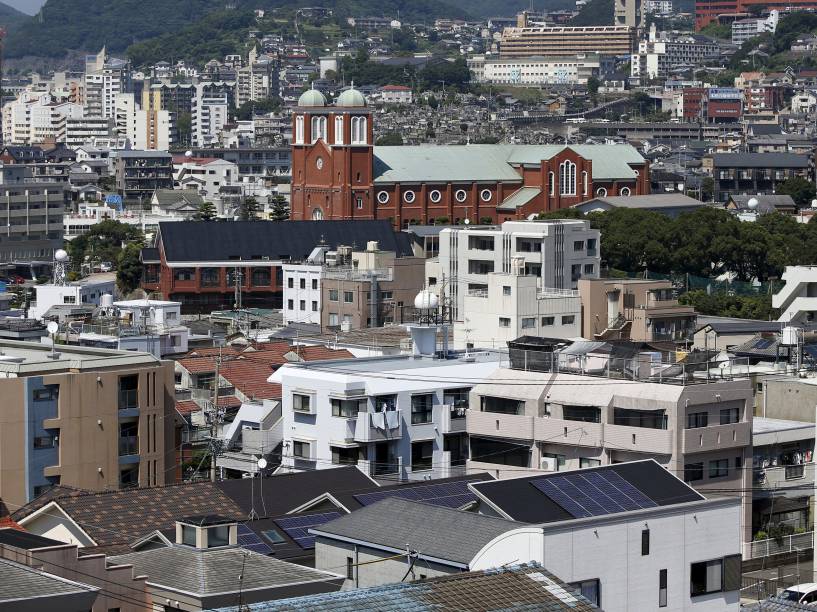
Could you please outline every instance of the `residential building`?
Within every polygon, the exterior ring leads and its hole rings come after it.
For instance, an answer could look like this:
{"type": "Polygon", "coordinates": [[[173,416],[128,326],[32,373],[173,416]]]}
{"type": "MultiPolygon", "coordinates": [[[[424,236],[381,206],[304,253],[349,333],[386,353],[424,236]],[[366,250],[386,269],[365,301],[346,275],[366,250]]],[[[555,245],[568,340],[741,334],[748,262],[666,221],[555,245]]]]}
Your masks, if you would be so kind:
{"type": "Polygon", "coordinates": [[[238,148],[211,148],[193,147],[191,151],[196,158],[212,158],[223,159],[238,165],[238,175],[244,183],[255,179],[272,177],[279,178],[289,178],[291,174],[291,152],[289,147],[253,148],[244,147],[238,148]]]}
{"type": "Polygon", "coordinates": [[[643,28],[645,24],[645,20],[647,12],[644,5],[645,0],[616,0],[614,7],[614,24],[620,26],[626,26],[634,28],[643,28]]]}
{"type": "Polygon", "coordinates": [[[411,104],[413,101],[413,93],[410,87],[399,85],[384,85],[379,90],[381,101],[385,104],[411,104]]]}
{"type": "Polygon", "coordinates": [[[21,599],[31,599],[34,592],[38,597],[34,605],[43,609],[57,609],[67,612],[85,612],[92,609],[101,589],[90,585],[61,578],[59,576],[42,571],[35,571],[23,564],[8,560],[1,560],[0,567],[4,577],[0,589],[0,608],[11,610],[22,608],[21,599]]]}
{"type": "Polygon", "coordinates": [[[717,317],[700,315],[698,321],[698,327],[695,332],[693,346],[697,350],[712,350],[717,351],[730,350],[745,343],[760,334],[780,333],[782,327],[780,323],[770,321],[741,319],[729,317],[717,317]]]}
{"type": "Polygon", "coordinates": [[[426,266],[427,286],[440,297],[443,304],[449,304],[455,320],[463,320],[471,314],[465,309],[466,295],[487,291],[489,273],[523,273],[537,278],[537,290],[545,293],[550,290],[571,290],[577,288],[577,281],[582,277],[598,278],[600,265],[599,232],[590,228],[590,222],[581,220],[550,221],[507,221],[498,226],[453,227],[443,229],[439,235],[439,253],[436,259],[428,261],[426,266]]]}
{"type": "Polygon", "coordinates": [[[790,153],[716,153],[703,159],[703,166],[711,175],[714,180],[714,202],[727,202],[731,196],[743,194],[774,194],[782,183],[791,178],[797,176],[813,182],[815,176],[813,156],[790,153]]]}
{"type": "Polygon", "coordinates": [[[137,104],[133,92],[115,95],[115,121],[118,134],[127,138],[133,148],[137,150],[151,150],[168,151],[170,148],[173,125],[170,111],[149,109],[143,109],[137,104]]]}
{"type": "Polygon", "coordinates": [[[116,292],[116,279],[114,273],[103,273],[96,275],[92,275],[78,281],[45,283],[34,287],[35,299],[30,305],[27,318],[39,320],[46,318],[52,307],[62,305],[81,305],[100,306],[104,295],[113,296],[116,292]]]}
{"type": "Polygon", "coordinates": [[[732,488],[742,505],[739,527],[743,543],[751,540],[750,470],[743,469],[751,457],[752,385],[746,373],[728,368],[710,368],[708,362],[675,361],[675,351],[662,354],[651,347],[617,343],[578,342],[564,348],[547,347],[511,349],[511,369],[501,368],[471,389],[466,425],[470,446],[469,470],[486,470],[503,477],[527,473],[553,472],[651,458],[698,490],[716,489],[719,494],[732,488]]]}
{"type": "Polygon", "coordinates": [[[52,260],[55,252],[62,247],[63,229],[62,218],[65,210],[66,194],[65,185],[57,182],[54,178],[34,177],[30,166],[12,163],[2,162],[0,166],[0,195],[5,199],[5,204],[0,211],[0,222],[6,229],[0,240],[0,261],[5,262],[43,260],[48,261],[52,260]]]}
{"type": "Polygon", "coordinates": [[[99,117],[67,117],[65,121],[65,144],[70,148],[76,148],[93,142],[99,139],[108,139],[114,137],[115,131],[115,122],[113,117],[109,118],[99,117]]]}
{"type": "Polygon", "coordinates": [[[489,272],[485,289],[469,289],[464,296],[462,309],[453,326],[454,334],[454,349],[493,348],[502,349],[511,341],[522,336],[533,336],[570,339],[581,337],[582,306],[578,291],[571,289],[552,289],[540,287],[540,279],[532,274],[525,274],[524,258],[515,258],[511,265],[512,272],[489,272]]]}
{"type": "Polygon", "coordinates": [[[323,250],[320,250],[320,257],[315,258],[311,255],[304,263],[297,264],[283,264],[281,267],[283,275],[283,322],[285,326],[291,323],[307,323],[321,325],[322,299],[322,286],[325,269],[324,265],[323,250]]]}
{"type": "Polygon", "coordinates": [[[781,323],[798,327],[813,323],[817,312],[817,267],[811,266],[786,266],[781,279],[786,282],[777,293],[772,296],[772,307],[777,310],[780,314],[777,320],[781,323]]]}
{"type": "Polygon", "coordinates": [[[744,112],[747,114],[761,114],[776,113],[785,107],[785,90],[784,86],[776,84],[747,83],[744,88],[744,112]]]}
{"type": "Polygon", "coordinates": [[[599,76],[600,58],[596,53],[571,57],[562,56],[556,57],[532,57],[509,59],[487,58],[483,55],[473,56],[468,59],[468,65],[476,81],[484,83],[523,86],[564,85],[585,85],[590,77],[599,76]]]}
{"type": "Polygon", "coordinates": [[[743,113],[743,91],[737,88],[721,87],[684,87],[680,92],[676,93],[675,98],[676,116],[690,122],[704,122],[713,124],[724,123],[738,123],[743,113]]]}
{"type": "Polygon", "coordinates": [[[695,331],[697,315],[693,307],[679,305],[675,289],[670,281],[627,279],[583,279],[577,283],[583,311],[581,336],[589,340],[629,339],[635,342],[673,342],[681,344],[690,342],[695,331]]]}
{"type": "Polygon", "coordinates": [[[500,59],[507,59],[537,56],[551,57],[556,56],[573,56],[591,53],[614,56],[630,56],[636,46],[636,28],[628,25],[609,25],[611,26],[555,27],[542,26],[528,27],[507,27],[503,30],[500,42],[500,59]]]}
{"type": "Polygon", "coordinates": [[[29,145],[42,143],[48,141],[64,142],[66,137],[65,132],[65,121],[69,118],[80,118],[83,114],[83,106],[67,102],[58,102],[48,93],[36,93],[25,91],[14,101],[6,103],[3,107],[3,142],[8,145],[29,145]]]}
{"type": "Polygon", "coordinates": [[[130,91],[131,87],[129,62],[125,60],[109,57],[104,47],[99,54],[86,56],[85,87],[85,115],[89,117],[100,117],[106,119],[115,118],[116,95],[130,91]]]}
{"type": "Polygon", "coordinates": [[[796,214],[798,209],[793,199],[790,195],[732,195],[726,203],[725,208],[740,215],[745,214],[758,215],[776,212],[784,214],[796,214]],[[749,202],[755,200],[750,207],[749,202]]]}
{"type": "Polygon", "coordinates": [[[638,52],[631,57],[631,77],[647,80],[660,78],[664,79],[672,75],[676,69],[692,66],[699,66],[709,61],[720,59],[720,45],[713,40],[698,35],[678,35],[670,36],[663,32],[659,36],[652,24],[647,40],[639,41],[638,52]]]}
{"type": "Polygon", "coordinates": [[[240,204],[243,196],[243,186],[239,176],[238,167],[232,162],[216,158],[198,158],[186,155],[175,155],[173,159],[173,175],[174,189],[179,190],[192,191],[198,194],[205,200],[214,203],[220,215],[225,216],[232,216],[240,204]]]}
{"type": "Polygon", "coordinates": [[[817,10],[817,3],[813,0],[790,0],[786,1],[776,0],[695,0],[695,29],[699,30],[711,22],[720,22],[720,16],[750,15],[759,9],[762,14],[769,13],[773,10],[784,12],[817,10]]]}
{"type": "Polygon", "coordinates": [[[271,223],[263,221],[236,221],[230,223],[180,222],[160,223],[154,247],[142,250],[144,269],[142,285],[146,291],[157,292],[165,299],[182,302],[184,312],[211,311],[222,306],[233,307],[236,301],[235,277],[238,270],[241,282],[239,291],[243,306],[281,307],[281,265],[305,260],[320,243],[333,249],[348,243],[364,244],[375,239],[381,248],[406,256],[413,255],[408,235],[394,231],[388,221],[355,221],[271,223]]]}
{"type": "Polygon", "coordinates": [[[412,333],[429,333],[431,342],[426,351],[415,342],[415,355],[284,365],[270,377],[270,381],[281,384],[284,427],[282,470],[323,470],[342,464],[356,465],[372,476],[403,480],[424,480],[462,473],[467,451],[467,441],[463,433],[465,412],[470,385],[461,379],[484,379],[500,368],[500,353],[486,351],[470,354],[455,353],[439,358],[434,357],[436,328],[430,327],[412,333]]]}
{"type": "Polygon", "coordinates": [[[169,153],[158,151],[150,151],[124,150],[117,152],[114,162],[117,190],[124,200],[129,201],[148,202],[157,189],[173,189],[173,170],[172,157],[169,153]]]}
{"type": "Polygon", "coordinates": [[[192,139],[193,146],[204,147],[218,144],[219,135],[228,120],[229,99],[227,92],[211,91],[207,84],[198,84],[196,88],[196,96],[193,101],[192,115],[191,119],[192,139]]]}
{"type": "Polygon", "coordinates": [[[768,17],[762,18],[758,18],[738,19],[732,22],[731,29],[732,30],[731,37],[732,43],[736,45],[741,45],[748,40],[767,32],[775,32],[779,18],[779,10],[770,10],[768,17]]]}
{"type": "MultiPolygon", "coordinates": [[[[674,193],[656,193],[648,195],[634,196],[616,196],[610,197],[598,196],[572,206],[586,214],[593,212],[603,212],[618,208],[624,208],[644,210],[661,213],[674,219],[681,214],[694,211],[707,206],[706,203],[681,193],[682,189],[674,193]]],[[[683,182],[679,185],[683,188],[683,182]]]]}
{"type": "Polygon", "coordinates": [[[624,612],[667,608],[677,610],[738,611],[741,603],[741,558],[742,512],[740,500],[714,494],[707,499],[653,460],[648,459],[580,470],[473,483],[468,486],[478,497],[478,511],[538,527],[536,536],[531,543],[540,563],[605,611],[624,612]],[[625,498],[619,497],[621,489],[628,491],[625,498]]]}
{"type": "Polygon", "coordinates": [[[0,497],[13,508],[17,508],[57,485],[93,490],[162,485],[173,481],[175,460],[173,425],[173,366],[148,354],[81,347],[61,346],[56,350],[44,345],[27,342],[3,341],[0,345],[5,356],[0,366],[5,375],[0,380],[0,393],[5,400],[0,420],[4,436],[0,452],[0,497]]]}
{"type": "Polygon", "coordinates": [[[649,14],[668,15],[673,12],[673,4],[672,0],[645,0],[644,5],[644,11],[649,14]]]}
{"type": "Polygon", "coordinates": [[[313,89],[302,94],[293,116],[291,215],[293,220],[390,219],[397,228],[415,224],[459,222],[464,219],[474,222],[521,219],[540,212],[565,208],[601,191],[606,195],[640,195],[649,191],[649,167],[645,159],[630,145],[498,145],[373,147],[372,114],[363,95],[358,90],[348,89],[338,97],[334,106],[328,106],[322,93],[313,89]]]}
{"type": "Polygon", "coordinates": [[[438,578],[423,579],[424,572],[415,571],[418,580],[337,593],[271,602],[264,606],[270,612],[282,612],[293,609],[319,609],[328,612],[340,612],[351,605],[359,612],[379,612],[386,605],[393,609],[410,608],[416,606],[418,601],[428,599],[445,602],[465,612],[511,612],[529,609],[544,609],[567,605],[576,612],[589,612],[594,609],[581,595],[574,592],[556,577],[536,564],[514,564],[506,567],[477,572],[465,572],[438,578]],[[519,581],[522,575],[530,579],[519,581]]]}
{"type": "Polygon", "coordinates": [[[318,307],[322,304],[320,322],[323,328],[339,328],[345,330],[376,327],[413,320],[413,310],[414,298],[423,287],[425,276],[425,257],[398,257],[397,253],[381,250],[377,242],[370,240],[365,251],[354,251],[349,247],[340,247],[335,258],[325,268],[321,285],[321,297],[319,302],[309,304],[301,297],[298,303],[286,303],[286,309],[297,306],[299,310],[318,307]],[[404,315],[404,306],[411,309],[404,315]]]}

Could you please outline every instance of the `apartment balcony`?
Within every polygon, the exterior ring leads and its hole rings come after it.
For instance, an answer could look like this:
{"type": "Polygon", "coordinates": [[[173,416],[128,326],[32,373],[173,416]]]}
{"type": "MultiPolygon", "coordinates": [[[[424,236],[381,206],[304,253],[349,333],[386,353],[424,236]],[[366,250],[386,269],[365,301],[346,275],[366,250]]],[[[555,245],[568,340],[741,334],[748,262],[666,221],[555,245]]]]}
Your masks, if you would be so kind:
{"type": "Polygon", "coordinates": [[[138,416],[139,403],[138,396],[138,389],[119,389],[118,401],[119,417],[130,416],[138,416]]]}
{"type": "Polygon", "coordinates": [[[528,416],[468,410],[466,416],[466,431],[471,436],[483,436],[509,438],[530,441],[534,440],[534,417],[528,416]]]}
{"type": "Polygon", "coordinates": [[[604,425],[598,423],[550,418],[536,418],[534,422],[534,439],[538,441],[544,441],[556,444],[564,444],[575,446],[601,448],[604,443],[604,425]]]}
{"type": "Polygon", "coordinates": [[[751,424],[744,422],[731,424],[689,429],[684,429],[682,441],[682,453],[687,454],[732,449],[751,445],[751,424]]]}
{"type": "Polygon", "coordinates": [[[755,468],[753,472],[753,487],[757,494],[766,497],[771,496],[800,497],[804,496],[804,489],[813,487],[815,479],[815,463],[810,463],[774,466],[762,468],[755,468]]]}
{"type": "Polygon", "coordinates": [[[119,464],[130,464],[139,462],[139,451],[138,436],[132,435],[134,436],[123,436],[118,439],[118,448],[119,464]]]}
{"type": "Polygon", "coordinates": [[[457,407],[448,404],[444,405],[433,405],[433,422],[438,425],[440,433],[444,434],[461,433],[466,432],[466,415],[467,409],[464,407],[457,407]]]}
{"type": "Polygon", "coordinates": [[[607,424],[604,431],[604,443],[611,448],[618,450],[629,450],[636,452],[665,455],[671,455],[673,451],[674,432],[670,430],[607,424]]]}
{"type": "Polygon", "coordinates": [[[402,418],[400,410],[395,410],[376,413],[370,412],[358,412],[354,430],[354,441],[363,443],[374,442],[398,439],[402,438],[402,418]]]}

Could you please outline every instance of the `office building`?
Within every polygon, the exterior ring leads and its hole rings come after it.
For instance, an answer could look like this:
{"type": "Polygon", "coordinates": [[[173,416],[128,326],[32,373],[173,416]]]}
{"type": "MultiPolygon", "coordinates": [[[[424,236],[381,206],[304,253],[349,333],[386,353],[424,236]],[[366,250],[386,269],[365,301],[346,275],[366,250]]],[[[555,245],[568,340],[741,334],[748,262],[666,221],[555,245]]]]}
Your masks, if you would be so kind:
{"type": "Polygon", "coordinates": [[[584,85],[590,77],[599,76],[600,60],[599,55],[590,54],[571,57],[532,57],[512,59],[487,58],[483,55],[472,56],[466,60],[475,80],[482,83],[537,87],[545,85],[584,85]]]}
{"type": "Polygon", "coordinates": [[[560,27],[528,27],[504,28],[500,44],[500,59],[524,58],[534,56],[552,57],[557,56],[575,56],[579,54],[594,54],[616,56],[630,56],[636,47],[636,28],[624,25],[613,25],[609,26],[560,27]]]}

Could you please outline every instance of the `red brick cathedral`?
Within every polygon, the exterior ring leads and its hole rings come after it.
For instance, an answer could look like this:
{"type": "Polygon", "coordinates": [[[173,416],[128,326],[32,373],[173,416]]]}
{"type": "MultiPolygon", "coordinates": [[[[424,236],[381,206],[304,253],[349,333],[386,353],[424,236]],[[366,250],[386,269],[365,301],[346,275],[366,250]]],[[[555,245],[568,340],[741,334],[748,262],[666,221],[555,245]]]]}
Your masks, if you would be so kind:
{"type": "Polygon", "coordinates": [[[318,90],[308,90],[302,95],[293,116],[291,217],[296,220],[390,219],[398,227],[444,219],[451,223],[469,219],[472,223],[523,219],[533,214],[566,208],[594,197],[642,195],[649,193],[649,163],[630,145],[545,145],[373,146],[372,114],[363,95],[355,89],[348,89],[339,96],[333,107],[318,90]]]}

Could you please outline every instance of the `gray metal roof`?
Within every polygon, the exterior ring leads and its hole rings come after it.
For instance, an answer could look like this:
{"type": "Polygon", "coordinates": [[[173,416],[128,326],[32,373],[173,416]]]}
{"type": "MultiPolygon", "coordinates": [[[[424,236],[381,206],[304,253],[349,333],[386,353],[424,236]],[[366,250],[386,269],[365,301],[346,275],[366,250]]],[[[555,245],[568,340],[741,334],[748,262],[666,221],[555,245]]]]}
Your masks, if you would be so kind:
{"type": "Polygon", "coordinates": [[[775,153],[726,153],[716,154],[712,155],[714,167],[721,168],[806,168],[809,166],[809,157],[803,154],[787,153],[775,153]]]}
{"type": "MultiPolygon", "coordinates": [[[[96,598],[99,588],[71,581],[4,559],[0,559],[0,606],[4,607],[17,600],[31,600],[37,598],[50,598],[75,594],[86,595],[92,603],[96,598]]],[[[53,605],[56,602],[50,599],[49,603],[53,605]]]]}
{"type": "Polygon", "coordinates": [[[522,523],[392,497],[388,498],[344,516],[311,531],[317,535],[338,536],[398,550],[405,550],[407,545],[421,555],[464,565],[468,565],[483,546],[501,534],[526,526],[522,523]]]}
{"type": "Polygon", "coordinates": [[[166,547],[116,556],[107,558],[110,565],[133,564],[135,575],[148,575],[148,583],[174,590],[192,593],[198,596],[206,596],[238,592],[239,589],[248,590],[268,588],[272,589],[298,584],[336,580],[338,575],[286,562],[237,547],[202,550],[181,545],[166,547]],[[244,575],[240,585],[238,575],[244,575]]]}
{"type": "Polygon", "coordinates": [[[678,193],[676,194],[655,194],[631,196],[620,196],[596,197],[576,205],[574,207],[583,207],[591,205],[595,202],[600,202],[616,208],[649,209],[674,208],[687,208],[691,209],[705,207],[706,204],[696,199],[690,197],[683,194],[678,193]]]}
{"type": "Polygon", "coordinates": [[[496,208],[500,210],[514,211],[523,206],[539,195],[541,192],[541,188],[531,187],[522,187],[507,198],[496,208]]]}

